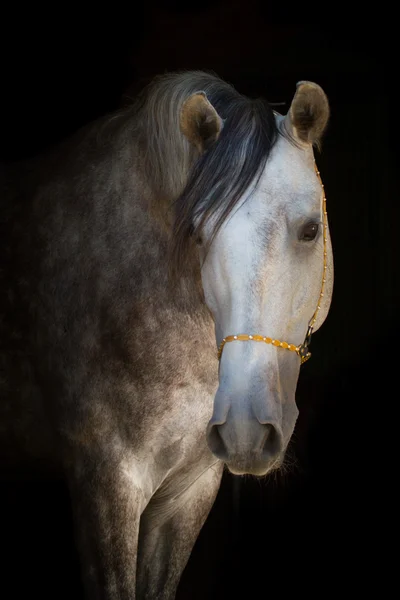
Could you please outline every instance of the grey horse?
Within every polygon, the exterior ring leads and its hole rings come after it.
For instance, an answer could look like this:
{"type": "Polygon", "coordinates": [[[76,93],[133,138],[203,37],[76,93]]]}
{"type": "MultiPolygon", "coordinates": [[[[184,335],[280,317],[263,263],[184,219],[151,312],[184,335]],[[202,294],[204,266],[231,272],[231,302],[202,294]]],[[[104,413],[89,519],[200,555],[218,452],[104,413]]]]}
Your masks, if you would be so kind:
{"type": "Polygon", "coordinates": [[[214,74],[196,71],[158,76],[131,105],[88,126],[42,157],[1,168],[0,442],[2,474],[21,465],[63,474],[69,488],[87,598],[93,600],[172,599],[194,544],[217,495],[224,465],[233,473],[264,476],[281,465],[296,422],[295,391],[302,361],[308,358],[308,339],[328,315],[333,287],[333,263],[324,192],[315,166],[313,148],[319,144],[330,116],[325,92],[313,82],[299,82],[287,116],[277,115],[263,99],[248,99],[214,74]]]}

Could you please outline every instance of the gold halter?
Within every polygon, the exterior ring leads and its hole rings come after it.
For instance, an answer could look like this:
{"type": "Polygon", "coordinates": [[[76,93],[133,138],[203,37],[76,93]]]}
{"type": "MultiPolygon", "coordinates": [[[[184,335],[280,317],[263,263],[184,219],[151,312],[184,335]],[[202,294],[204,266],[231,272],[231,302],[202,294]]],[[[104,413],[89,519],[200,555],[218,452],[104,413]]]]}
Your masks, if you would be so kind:
{"type": "Polygon", "coordinates": [[[222,355],[223,349],[226,343],[236,341],[250,341],[263,342],[269,344],[295,352],[301,358],[301,365],[311,357],[309,346],[313,329],[320,307],[321,300],[324,295],[324,290],[326,281],[327,259],[327,220],[326,199],[324,190],[324,186],[321,179],[319,170],[314,162],[316,173],[323,189],[323,199],[322,203],[323,209],[323,269],[321,289],[316,310],[309,322],[306,336],[304,342],[299,346],[260,335],[239,334],[226,336],[221,342],[218,349],[218,360],[220,360],[222,355]]]}

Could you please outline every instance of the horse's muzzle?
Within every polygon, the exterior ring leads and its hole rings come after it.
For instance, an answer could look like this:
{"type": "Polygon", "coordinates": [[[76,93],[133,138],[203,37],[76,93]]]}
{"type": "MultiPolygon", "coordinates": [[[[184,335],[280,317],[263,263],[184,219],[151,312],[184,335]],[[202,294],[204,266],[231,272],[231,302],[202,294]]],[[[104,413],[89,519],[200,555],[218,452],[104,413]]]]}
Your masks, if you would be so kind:
{"type": "Polygon", "coordinates": [[[231,409],[224,421],[212,418],[207,426],[207,440],[209,447],[215,456],[226,463],[229,470],[234,474],[243,474],[264,475],[281,464],[284,452],[284,445],[282,432],[278,424],[271,422],[261,422],[251,414],[245,415],[243,411],[235,415],[235,411],[231,409]]]}

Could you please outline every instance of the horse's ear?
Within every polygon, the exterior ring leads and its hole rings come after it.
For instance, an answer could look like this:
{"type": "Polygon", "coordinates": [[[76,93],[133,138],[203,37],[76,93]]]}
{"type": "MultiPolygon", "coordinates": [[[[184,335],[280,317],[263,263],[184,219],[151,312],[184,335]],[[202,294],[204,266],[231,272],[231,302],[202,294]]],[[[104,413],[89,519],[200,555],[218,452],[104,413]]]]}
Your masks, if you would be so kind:
{"type": "Polygon", "coordinates": [[[288,113],[290,127],[295,138],[302,142],[318,146],[322,137],[329,119],[330,113],[329,103],[326,95],[320,86],[315,83],[306,81],[302,81],[297,84],[297,88],[288,113]]]}
{"type": "Polygon", "coordinates": [[[182,132],[192,144],[194,144],[201,153],[208,149],[218,138],[222,128],[222,120],[214,108],[208,100],[204,92],[199,92],[190,96],[183,104],[180,117],[180,126],[182,132]]]}

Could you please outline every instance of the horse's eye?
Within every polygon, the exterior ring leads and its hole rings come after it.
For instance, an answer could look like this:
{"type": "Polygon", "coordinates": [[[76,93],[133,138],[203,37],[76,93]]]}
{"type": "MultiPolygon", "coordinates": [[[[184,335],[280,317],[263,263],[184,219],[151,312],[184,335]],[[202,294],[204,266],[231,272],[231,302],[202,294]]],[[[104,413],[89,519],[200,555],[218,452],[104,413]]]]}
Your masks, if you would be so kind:
{"type": "Polygon", "coordinates": [[[299,239],[303,241],[311,241],[315,239],[317,235],[319,227],[318,223],[312,222],[305,224],[302,229],[300,234],[299,239]]]}

